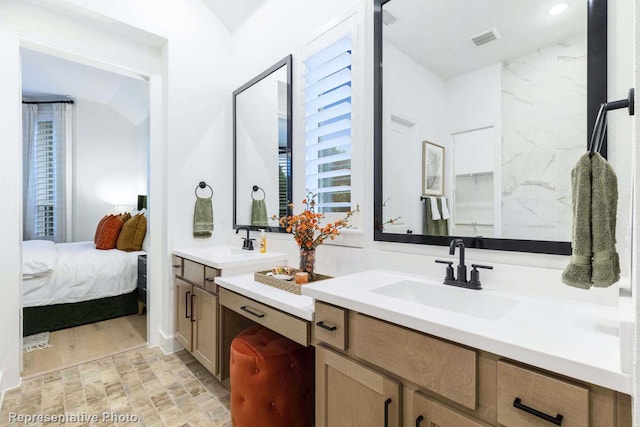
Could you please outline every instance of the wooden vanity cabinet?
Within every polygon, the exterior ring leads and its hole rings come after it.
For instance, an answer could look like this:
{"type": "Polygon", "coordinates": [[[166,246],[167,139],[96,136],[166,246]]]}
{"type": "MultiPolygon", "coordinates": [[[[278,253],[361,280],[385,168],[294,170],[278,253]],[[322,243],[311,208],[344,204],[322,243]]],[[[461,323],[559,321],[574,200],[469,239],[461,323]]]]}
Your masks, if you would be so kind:
{"type": "Polygon", "coordinates": [[[174,277],[176,309],[175,326],[175,339],[188,351],[208,370],[215,375],[219,375],[219,354],[218,337],[219,311],[218,288],[213,279],[220,274],[219,270],[199,264],[187,259],[179,259],[182,266],[182,274],[178,274],[174,277]]]}
{"type": "Polygon", "coordinates": [[[401,427],[401,387],[400,383],[381,373],[366,367],[346,357],[321,346],[317,346],[315,355],[316,361],[316,426],[367,427],[380,426],[401,427]]]}
{"type": "Polygon", "coordinates": [[[390,405],[401,402],[398,412],[390,406],[388,424],[406,427],[542,427],[554,424],[541,417],[541,413],[552,418],[562,417],[562,427],[631,427],[631,399],[628,395],[542,370],[475,349],[339,307],[317,301],[312,341],[316,348],[316,427],[375,425],[384,426],[384,401],[392,398],[390,405]]]}

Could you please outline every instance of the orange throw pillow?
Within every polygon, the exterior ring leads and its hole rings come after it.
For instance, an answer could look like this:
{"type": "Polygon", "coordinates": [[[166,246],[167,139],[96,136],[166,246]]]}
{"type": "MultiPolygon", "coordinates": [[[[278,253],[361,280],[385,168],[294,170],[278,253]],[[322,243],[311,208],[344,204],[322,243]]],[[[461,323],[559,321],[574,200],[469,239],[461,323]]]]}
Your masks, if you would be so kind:
{"type": "Polygon", "coordinates": [[[117,239],[116,248],[125,251],[140,251],[146,234],[147,224],[146,217],[142,214],[138,214],[127,221],[123,226],[117,239]]]}
{"type": "Polygon", "coordinates": [[[104,223],[100,229],[96,244],[96,249],[108,250],[109,249],[114,249],[120,232],[123,225],[123,223],[120,216],[110,216],[104,223]]]}
{"type": "Polygon", "coordinates": [[[111,215],[105,215],[99,222],[97,226],[94,238],[94,243],[96,243],[97,244],[99,232],[104,223],[111,215]]]}

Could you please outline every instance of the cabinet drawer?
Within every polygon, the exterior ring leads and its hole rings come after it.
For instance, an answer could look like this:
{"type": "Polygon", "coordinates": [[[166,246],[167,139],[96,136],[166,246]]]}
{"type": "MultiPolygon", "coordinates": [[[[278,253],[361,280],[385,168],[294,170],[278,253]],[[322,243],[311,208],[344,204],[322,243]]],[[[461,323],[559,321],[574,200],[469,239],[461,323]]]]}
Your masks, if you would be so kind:
{"type": "Polygon", "coordinates": [[[187,259],[183,259],[183,278],[187,281],[195,285],[202,287],[204,287],[205,266],[187,259]]]}
{"type": "Polygon", "coordinates": [[[497,372],[497,388],[498,392],[497,407],[497,414],[498,422],[505,426],[524,427],[547,427],[554,424],[552,420],[561,418],[561,426],[566,427],[589,427],[589,388],[577,385],[499,360],[497,372]]]}
{"type": "Polygon", "coordinates": [[[247,318],[272,330],[304,346],[309,346],[310,337],[310,323],[294,316],[290,315],[246,297],[227,290],[220,287],[220,304],[242,315],[247,318]]]}
{"type": "Polygon", "coordinates": [[[315,306],[313,333],[316,340],[326,343],[334,347],[345,351],[347,347],[347,334],[346,330],[347,324],[347,310],[328,304],[316,301],[315,306]]]}
{"type": "Polygon", "coordinates": [[[416,384],[473,410],[477,408],[477,356],[476,351],[444,341],[440,339],[360,314],[355,313],[349,317],[349,347],[359,357],[402,377],[411,379],[416,384]]]}
{"type": "Polygon", "coordinates": [[[220,270],[212,267],[205,266],[204,289],[218,295],[219,287],[215,282],[215,278],[220,276],[220,270]]]}
{"type": "Polygon", "coordinates": [[[173,276],[177,275],[178,276],[182,276],[183,274],[183,266],[182,264],[183,260],[182,258],[175,255],[172,255],[172,264],[173,276]]]}

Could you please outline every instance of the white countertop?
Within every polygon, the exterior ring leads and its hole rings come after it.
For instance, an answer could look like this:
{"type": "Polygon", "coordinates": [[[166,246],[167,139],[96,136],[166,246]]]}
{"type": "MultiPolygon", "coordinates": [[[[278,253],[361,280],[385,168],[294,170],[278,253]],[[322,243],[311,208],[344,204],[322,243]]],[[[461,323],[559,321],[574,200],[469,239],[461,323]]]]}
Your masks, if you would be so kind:
{"type": "Polygon", "coordinates": [[[184,248],[177,248],[173,250],[174,254],[214,268],[221,269],[225,275],[225,270],[251,267],[253,272],[262,269],[270,269],[275,266],[286,264],[288,257],[286,254],[273,252],[260,253],[260,250],[245,250],[228,246],[219,245],[219,246],[184,248]]]}
{"type": "Polygon", "coordinates": [[[246,274],[242,275],[225,277],[217,277],[214,282],[224,288],[255,300],[290,314],[308,321],[312,321],[314,312],[314,299],[308,296],[295,294],[263,284],[254,280],[253,274],[246,274]]]}
{"type": "Polygon", "coordinates": [[[622,372],[620,367],[619,316],[617,308],[550,298],[539,298],[489,290],[486,283],[481,291],[444,286],[455,291],[455,297],[466,302],[475,299],[489,302],[492,296],[508,302],[509,308],[505,313],[494,315],[490,313],[479,316],[471,316],[395,297],[383,295],[371,291],[400,281],[423,282],[427,285],[437,286],[422,276],[384,270],[373,270],[305,285],[301,292],[317,299],[416,330],[564,375],[632,395],[631,376],[622,372]]]}

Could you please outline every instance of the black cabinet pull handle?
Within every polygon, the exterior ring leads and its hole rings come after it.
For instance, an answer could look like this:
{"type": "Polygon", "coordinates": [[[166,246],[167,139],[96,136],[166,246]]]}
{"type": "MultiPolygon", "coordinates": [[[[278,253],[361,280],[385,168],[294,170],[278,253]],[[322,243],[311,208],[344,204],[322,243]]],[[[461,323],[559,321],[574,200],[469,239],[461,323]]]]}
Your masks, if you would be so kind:
{"type": "Polygon", "coordinates": [[[189,313],[189,295],[192,293],[189,291],[188,290],[185,294],[185,318],[189,319],[191,316],[187,313],[189,313]]]}
{"type": "Polygon", "coordinates": [[[173,264],[172,267],[174,268],[178,268],[182,266],[179,264],[173,264]]]}
{"type": "Polygon", "coordinates": [[[523,411],[533,415],[551,423],[559,426],[562,424],[563,416],[560,414],[558,414],[554,417],[527,406],[521,403],[521,399],[518,397],[516,397],[513,403],[513,406],[523,411]]]}
{"type": "Polygon", "coordinates": [[[194,297],[196,296],[195,294],[191,294],[191,321],[192,323],[196,321],[194,314],[194,297]]]}
{"type": "Polygon", "coordinates": [[[415,425],[415,427],[420,427],[421,424],[424,419],[424,416],[420,415],[416,418],[415,425]]]}
{"type": "Polygon", "coordinates": [[[335,331],[337,328],[337,326],[329,326],[324,323],[324,321],[320,321],[316,323],[316,325],[326,330],[331,331],[335,331]]]}
{"type": "Polygon", "coordinates": [[[205,281],[208,282],[214,282],[215,280],[215,278],[205,278],[205,281]]]}
{"type": "Polygon", "coordinates": [[[384,405],[384,426],[387,427],[388,427],[389,423],[389,406],[392,402],[392,400],[393,399],[389,398],[385,400],[384,405]]]}
{"type": "Polygon", "coordinates": [[[241,306],[240,309],[256,317],[261,318],[265,316],[264,314],[253,311],[247,308],[247,306],[241,306]]]}

